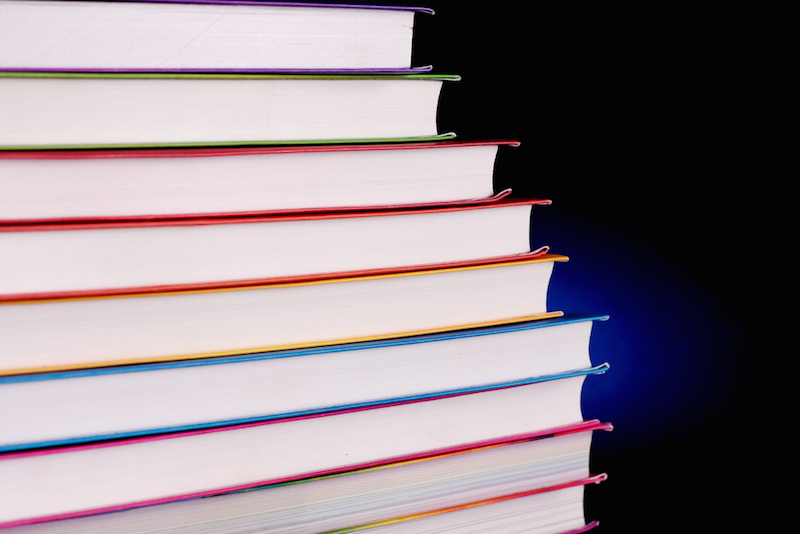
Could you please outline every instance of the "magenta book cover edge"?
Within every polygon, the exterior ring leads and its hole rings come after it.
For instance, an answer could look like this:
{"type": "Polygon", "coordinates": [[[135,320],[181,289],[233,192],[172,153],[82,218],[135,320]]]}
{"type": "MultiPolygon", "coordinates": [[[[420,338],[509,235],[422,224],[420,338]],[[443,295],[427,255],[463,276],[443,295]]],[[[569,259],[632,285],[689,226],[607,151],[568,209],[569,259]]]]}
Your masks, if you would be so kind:
{"type": "MultiPolygon", "coordinates": [[[[299,216],[304,215],[308,216],[341,213],[395,211],[415,211],[426,209],[463,206],[464,207],[490,204],[508,196],[512,193],[510,188],[490,197],[439,202],[407,204],[398,204],[312,208],[281,209],[258,211],[191,213],[156,215],[118,216],[72,217],[29,219],[0,219],[0,231],[29,228],[35,230],[48,225],[71,225],[91,223],[96,228],[100,225],[111,223],[154,223],[159,220],[164,226],[169,221],[213,219],[223,221],[233,221],[238,218],[248,218],[253,223],[255,218],[299,216]]],[[[551,204],[549,199],[536,200],[536,204],[551,204]]]]}
{"type": "Polygon", "coordinates": [[[386,10],[401,11],[410,11],[434,14],[434,9],[423,7],[392,5],[386,5],[334,3],[319,3],[287,2],[252,0],[83,0],[91,2],[103,2],[118,1],[128,3],[182,4],[221,5],[236,5],[251,6],[274,7],[296,7],[319,8],[356,9],[386,10]]]}
{"type": "Polygon", "coordinates": [[[455,140],[408,142],[393,142],[370,144],[335,144],[232,147],[143,148],[97,150],[93,149],[79,150],[52,149],[15,151],[0,151],[0,159],[124,159],[188,157],[212,157],[315,152],[335,152],[438,148],[500,145],[517,147],[521,141],[500,139],[498,140],[455,140]]]}
{"type": "MultiPolygon", "coordinates": [[[[469,450],[494,446],[501,446],[519,442],[597,430],[613,430],[612,425],[595,420],[586,420],[571,425],[451,447],[336,468],[242,485],[119,505],[41,517],[22,519],[0,524],[0,529],[12,527],[119,511],[248,490],[314,478],[383,466],[410,461],[469,451],[469,450]]],[[[223,431],[266,424],[272,424],[277,422],[265,422],[239,425],[222,429],[210,429],[180,433],[175,435],[156,436],[128,439],[115,442],[74,446],[38,451],[5,454],[0,457],[0,461],[16,458],[52,454],[161,440],[177,437],[223,431]]],[[[600,482],[606,478],[606,474],[600,474],[561,486],[565,487],[600,482]]],[[[348,410],[326,414],[306,416],[281,421],[277,423],[293,420],[327,416],[375,408],[374,407],[348,410]]],[[[406,404],[420,401],[409,401],[401,404],[406,404]]],[[[560,485],[551,489],[561,489],[560,485]]]]}
{"type": "Polygon", "coordinates": [[[291,210],[278,210],[253,214],[236,213],[232,214],[204,214],[193,217],[189,215],[163,218],[158,217],[142,219],[116,218],[89,221],[82,219],[72,221],[62,220],[39,222],[0,222],[0,232],[56,231],[75,230],[93,230],[119,228],[129,228],[234,224],[247,224],[312,220],[410,215],[425,213],[440,213],[497,208],[526,205],[547,205],[552,202],[548,199],[516,198],[510,197],[511,191],[506,190],[491,197],[462,201],[370,207],[353,207],[349,209],[334,208],[315,211],[305,209],[291,210]]]}
{"type": "Polygon", "coordinates": [[[591,530],[595,528],[599,525],[599,521],[593,521],[581,528],[568,531],[559,534],[582,534],[591,530]]]}
{"type": "MultiPolygon", "coordinates": [[[[365,406],[279,419],[238,424],[229,426],[217,427],[122,439],[76,445],[57,446],[57,447],[0,454],[0,462],[18,458],[68,453],[78,451],[133,445],[140,443],[167,440],[212,433],[236,431],[236,430],[334,416],[384,408],[419,403],[444,398],[476,394],[480,391],[444,395],[420,399],[414,399],[377,405],[365,406]]],[[[562,434],[582,431],[593,428],[610,430],[614,427],[607,423],[601,423],[597,420],[588,420],[569,425],[511,437],[504,437],[489,441],[459,446],[453,449],[471,448],[556,434],[562,434]]],[[[405,460],[413,458],[452,452],[450,449],[415,454],[408,456],[372,462],[370,466],[405,460]]],[[[318,472],[290,478],[291,479],[319,476],[318,472]]],[[[266,485],[263,481],[254,486],[266,485]]],[[[334,471],[341,471],[337,467],[334,471]]]]}
{"type": "Polygon", "coordinates": [[[18,67],[10,68],[0,68],[1,72],[32,73],[72,74],[174,74],[199,74],[262,75],[270,74],[283,75],[404,75],[430,73],[433,69],[432,65],[425,66],[401,68],[327,69],[282,69],[232,68],[228,69],[212,68],[172,68],[168,69],[154,68],[22,68],[18,67]]]}
{"type": "MultiPolygon", "coordinates": [[[[231,5],[259,6],[278,7],[302,7],[317,8],[362,9],[389,10],[410,11],[434,14],[434,9],[423,7],[406,6],[361,4],[333,3],[329,4],[321,3],[283,2],[270,1],[248,0],[122,0],[131,3],[160,3],[183,4],[231,5]]],[[[93,1],[110,1],[108,0],[90,0],[93,1]]]]}

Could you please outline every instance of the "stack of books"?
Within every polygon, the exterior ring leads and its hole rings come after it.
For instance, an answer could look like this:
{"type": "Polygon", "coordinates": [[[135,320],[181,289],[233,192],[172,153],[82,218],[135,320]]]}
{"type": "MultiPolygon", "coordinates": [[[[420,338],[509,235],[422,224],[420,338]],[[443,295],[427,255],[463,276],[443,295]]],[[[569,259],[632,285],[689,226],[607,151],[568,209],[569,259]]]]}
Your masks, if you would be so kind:
{"type": "Polygon", "coordinates": [[[588,472],[592,432],[612,426],[582,417],[581,392],[584,381],[609,367],[590,362],[589,341],[593,326],[606,316],[573,315],[547,308],[547,291],[556,264],[568,260],[530,238],[531,209],[550,202],[493,190],[494,159],[515,141],[461,141],[437,131],[436,114],[442,85],[459,79],[410,65],[414,17],[431,14],[422,8],[269,3],[232,0],[47,1],[9,0],[0,5],[0,377],[0,528],[10,533],[286,532],[494,532],[578,533],[595,527],[583,517],[583,487],[606,477],[588,472]]]}

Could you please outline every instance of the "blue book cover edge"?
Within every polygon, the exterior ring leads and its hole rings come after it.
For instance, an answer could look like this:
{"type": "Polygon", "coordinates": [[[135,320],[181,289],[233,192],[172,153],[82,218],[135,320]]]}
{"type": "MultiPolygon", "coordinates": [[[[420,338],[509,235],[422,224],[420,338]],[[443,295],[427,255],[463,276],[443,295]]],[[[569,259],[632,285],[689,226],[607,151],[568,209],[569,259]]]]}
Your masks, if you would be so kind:
{"type": "Polygon", "coordinates": [[[369,349],[390,346],[423,343],[512,332],[587,321],[605,321],[610,317],[605,315],[566,314],[560,317],[485,327],[457,330],[439,333],[418,335],[380,340],[330,345],[323,345],[307,348],[249,353],[238,356],[223,356],[207,358],[109,367],[104,367],[3,376],[0,376],[0,385],[11,383],[74,378],[109,374],[152,371],[158,370],[253,361],[369,349]]]}

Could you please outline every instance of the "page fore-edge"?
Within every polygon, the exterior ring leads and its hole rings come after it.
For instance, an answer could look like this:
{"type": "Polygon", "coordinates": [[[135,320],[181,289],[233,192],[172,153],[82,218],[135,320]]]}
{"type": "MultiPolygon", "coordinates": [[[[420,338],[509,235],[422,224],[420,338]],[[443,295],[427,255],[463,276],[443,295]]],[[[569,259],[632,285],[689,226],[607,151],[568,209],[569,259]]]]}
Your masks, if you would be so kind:
{"type": "MultiPolygon", "coordinates": [[[[602,423],[598,420],[585,420],[568,425],[525,434],[511,436],[418,453],[321,471],[225,488],[125,504],[48,516],[22,519],[0,524],[0,529],[50,521],[74,518],[101,513],[119,511],[147,506],[230,493],[256,490],[272,486],[294,483],[333,476],[340,476],[352,472],[391,467],[398,464],[469,452],[476,449],[480,449],[586,431],[603,430],[609,431],[614,428],[608,423],[602,423]]],[[[0,455],[0,461],[17,457],[53,454],[78,449],[85,449],[110,446],[106,443],[43,450],[0,455]]],[[[112,443],[112,445],[157,439],[169,439],[161,436],[150,438],[135,438],[112,443]]]]}

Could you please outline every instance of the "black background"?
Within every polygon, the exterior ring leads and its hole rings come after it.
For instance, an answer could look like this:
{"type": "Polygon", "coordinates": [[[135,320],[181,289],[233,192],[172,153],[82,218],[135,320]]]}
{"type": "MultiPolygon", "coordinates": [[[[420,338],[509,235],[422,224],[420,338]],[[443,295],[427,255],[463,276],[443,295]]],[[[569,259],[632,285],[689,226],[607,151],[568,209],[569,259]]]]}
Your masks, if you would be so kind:
{"type": "Polygon", "coordinates": [[[764,311],[759,304],[765,266],[757,259],[763,236],[756,225],[762,213],[752,198],[754,173],[750,152],[736,141],[743,117],[740,95],[727,69],[739,59],[734,44],[715,31],[721,21],[696,11],[675,12],[579,5],[545,8],[537,4],[428,2],[436,14],[416,16],[414,66],[432,64],[436,73],[462,75],[460,82],[445,84],[440,104],[439,130],[455,132],[460,139],[516,139],[522,146],[500,150],[496,168],[497,190],[511,186],[516,196],[553,199],[553,205],[533,211],[532,245],[546,244],[571,260],[555,272],[550,302],[559,310],[611,314],[609,322],[596,325],[592,348],[594,362],[610,361],[611,371],[587,383],[584,414],[614,423],[615,431],[597,436],[592,455],[592,470],[609,474],[607,482],[587,489],[586,520],[600,520],[599,533],[720,531],[725,525],[748,529],[762,510],[751,500],[757,493],[754,475],[763,469],[764,458],[753,447],[759,436],[749,428],[764,415],[753,404],[757,396],[755,370],[765,355],[753,323],[764,311]]]}
{"type": "MultiPolygon", "coordinates": [[[[583,401],[584,416],[614,423],[614,431],[597,433],[592,450],[592,472],[609,474],[607,482],[586,489],[586,519],[601,521],[596,533],[715,532],[737,528],[749,532],[773,532],[770,521],[789,522],[791,511],[776,504],[774,486],[763,485],[762,475],[782,477],[763,445],[786,440],[786,434],[766,419],[762,398],[775,370],[787,364],[786,356],[767,343],[765,326],[775,315],[765,302],[777,250],[765,249],[777,231],[761,221],[776,209],[770,161],[758,152],[753,120],[768,107],[754,89],[750,67],[765,58],[756,54],[757,22],[746,13],[688,5],[641,5],[447,2],[431,1],[412,4],[435,9],[435,15],[416,15],[413,66],[434,65],[433,73],[462,75],[461,81],[444,85],[438,118],[439,132],[455,132],[461,140],[510,139],[522,142],[520,148],[501,148],[496,165],[496,190],[512,187],[515,196],[552,199],[553,205],[533,210],[532,246],[549,245],[552,252],[570,256],[570,262],[556,266],[548,302],[551,309],[611,315],[608,321],[596,324],[590,349],[594,363],[611,362],[611,371],[587,380],[583,401]]],[[[405,4],[365,0],[353,3],[405,4]]]]}
{"type": "MultiPolygon", "coordinates": [[[[768,460],[756,445],[767,439],[769,426],[755,401],[762,395],[760,368],[779,369],[787,363],[763,339],[759,319],[774,315],[764,304],[765,274],[771,267],[764,228],[760,223],[776,190],[765,186],[765,161],[755,157],[752,145],[743,142],[749,97],[739,67],[747,55],[748,24],[733,24],[719,12],[699,12],[697,7],[590,4],[522,2],[487,3],[428,1],[414,4],[435,9],[435,13],[416,15],[414,65],[433,65],[435,73],[462,75],[461,81],[444,83],[438,120],[440,132],[454,131],[460,139],[513,139],[522,142],[520,148],[501,147],[496,165],[497,191],[511,186],[515,196],[553,199],[553,205],[533,210],[532,245],[548,245],[571,260],[553,273],[552,309],[610,315],[609,321],[596,325],[591,348],[594,363],[611,362],[609,373],[587,380],[584,415],[614,423],[614,432],[597,434],[592,453],[592,471],[608,473],[608,481],[586,489],[586,517],[600,522],[597,533],[715,532],[737,528],[750,532],[773,532],[762,522],[773,516],[790,517],[792,509],[760,507],[753,498],[774,491],[754,484],[768,460]]],[[[405,3],[352,0],[348,3],[405,3]]]]}

